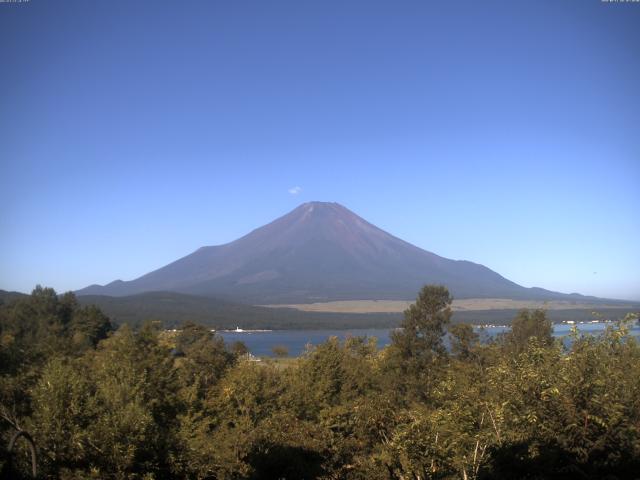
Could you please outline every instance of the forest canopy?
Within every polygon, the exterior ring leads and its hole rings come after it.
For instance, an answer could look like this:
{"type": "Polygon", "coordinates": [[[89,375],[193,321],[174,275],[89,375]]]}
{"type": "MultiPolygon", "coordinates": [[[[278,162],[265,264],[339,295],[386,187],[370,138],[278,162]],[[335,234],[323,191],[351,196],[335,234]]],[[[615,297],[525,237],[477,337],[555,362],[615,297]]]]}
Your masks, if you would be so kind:
{"type": "Polygon", "coordinates": [[[242,344],[228,345],[207,327],[187,322],[173,336],[151,321],[138,328],[116,327],[98,307],[80,305],[73,294],[58,295],[52,289],[37,287],[29,297],[15,299],[0,305],[0,469],[3,478],[29,478],[31,468],[28,438],[18,438],[11,453],[8,445],[17,432],[25,432],[35,445],[39,478],[64,479],[381,479],[637,478],[640,467],[640,347],[624,322],[607,329],[601,337],[581,336],[575,329],[568,346],[551,336],[550,323],[544,311],[523,311],[514,319],[512,332],[484,345],[469,325],[451,323],[451,297],[444,286],[425,286],[387,347],[379,349],[374,338],[329,339],[298,358],[253,361],[242,344]],[[444,334],[451,335],[450,349],[443,345],[444,334]]]}

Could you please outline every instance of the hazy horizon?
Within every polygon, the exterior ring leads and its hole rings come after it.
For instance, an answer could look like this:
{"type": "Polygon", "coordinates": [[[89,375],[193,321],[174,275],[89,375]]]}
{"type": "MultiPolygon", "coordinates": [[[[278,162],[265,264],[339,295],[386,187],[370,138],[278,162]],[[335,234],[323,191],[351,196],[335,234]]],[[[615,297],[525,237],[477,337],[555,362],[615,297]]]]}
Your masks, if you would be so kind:
{"type": "Polygon", "coordinates": [[[37,283],[63,291],[136,278],[205,246],[229,243],[310,200],[338,202],[388,233],[444,257],[478,262],[522,286],[640,301],[640,193],[640,92],[640,8],[638,4],[585,1],[410,3],[352,2],[245,4],[194,1],[159,5],[153,2],[48,2],[0,3],[0,58],[4,67],[0,82],[0,289],[29,292],[37,283]]]}

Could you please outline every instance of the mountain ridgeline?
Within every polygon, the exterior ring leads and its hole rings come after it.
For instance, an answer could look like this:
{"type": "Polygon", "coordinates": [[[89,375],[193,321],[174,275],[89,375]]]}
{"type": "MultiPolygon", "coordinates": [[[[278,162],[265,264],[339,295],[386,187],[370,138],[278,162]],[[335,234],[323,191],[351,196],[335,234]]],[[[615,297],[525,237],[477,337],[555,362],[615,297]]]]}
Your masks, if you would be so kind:
{"type": "Polygon", "coordinates": [[[445,284],[456,298],[497,298],[543,300],[587,298],[576,294],[567,295],[538,288],[525,288],[507,279],[486,267],[469,261],[448,259],[417,247],[381,230],[338,203],[310,202],[301,205],[289,213],[233,242],[218,246],[206,246],[174,262],[131,281],[118,280],[103,286],[93,285],[78,291],[79,295],[125,296],[154,291],[164,291],[228,299],[255,304],[302,303],[354,299],[406,300],[414,298],[417,291],[425,284],[445,284]]]}

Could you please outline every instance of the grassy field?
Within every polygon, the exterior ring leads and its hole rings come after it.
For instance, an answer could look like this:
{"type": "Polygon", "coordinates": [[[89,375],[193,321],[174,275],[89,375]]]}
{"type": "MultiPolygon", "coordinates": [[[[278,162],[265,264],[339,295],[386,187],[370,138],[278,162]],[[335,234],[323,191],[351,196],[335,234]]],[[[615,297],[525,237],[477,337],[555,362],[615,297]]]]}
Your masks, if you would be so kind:
{"type": "MultiPolygon", "coordinates": [[[[475,299],[466,299],[454,300],[452,308],[456,312],[502,310],[536,309],[541,308],[551,311],[560,310],[598,310],[616,308],[634,309],[640,306],[631,302],[627,304],[623,302],[609,304],[605,303],[587,303],[572,301],[533,301],[492,298],[477,298],[475,299]]],[[[262,305],[270,308],[285,307],[308,312],[359,313],[401,313],[414,301],[378,300],[349,300],[307,304],[269,305],[262,305]]]]}

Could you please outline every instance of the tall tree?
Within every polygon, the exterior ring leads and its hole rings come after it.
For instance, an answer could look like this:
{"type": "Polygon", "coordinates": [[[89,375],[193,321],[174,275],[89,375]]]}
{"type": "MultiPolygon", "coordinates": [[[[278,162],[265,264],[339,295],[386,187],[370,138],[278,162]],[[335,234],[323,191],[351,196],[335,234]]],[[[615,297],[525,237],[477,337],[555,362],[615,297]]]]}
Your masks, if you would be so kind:
{"type": "Polygon", "coordinates": [[[452,298],[447,288],[439,285],[426,285],[420,291],[416,301],[404,313],[404,318],[401,324],[401,329],[392,332],[389,359],[390,372],[392,376],[391,382],[397,384],[393,388],[425,398],[429,395],[438,365],[447,355],[443,340],[446,328],[450,321],[452,313],[451,308],[452,298]]]}

